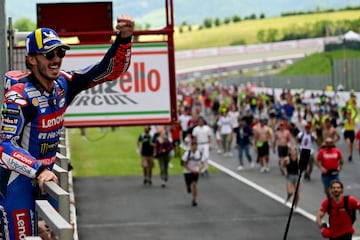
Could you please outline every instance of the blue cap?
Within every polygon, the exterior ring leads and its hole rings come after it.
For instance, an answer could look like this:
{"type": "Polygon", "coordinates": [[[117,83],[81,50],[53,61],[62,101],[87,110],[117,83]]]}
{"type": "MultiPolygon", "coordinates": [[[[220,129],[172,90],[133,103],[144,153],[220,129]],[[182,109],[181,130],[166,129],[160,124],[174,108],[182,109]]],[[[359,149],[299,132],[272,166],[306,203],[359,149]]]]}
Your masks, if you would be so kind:
{"type": "Polygon", "coordinates": [[[56,48],[61,46],[68,50],[70,49],[70,46],[66,45],[67,44],[62,43],[58,35],[53,29],[47,28],[38,28],[33,32],[28,35],[26,39],[26,55],[30,55],[38,53],[46,53],[56,48]]]}

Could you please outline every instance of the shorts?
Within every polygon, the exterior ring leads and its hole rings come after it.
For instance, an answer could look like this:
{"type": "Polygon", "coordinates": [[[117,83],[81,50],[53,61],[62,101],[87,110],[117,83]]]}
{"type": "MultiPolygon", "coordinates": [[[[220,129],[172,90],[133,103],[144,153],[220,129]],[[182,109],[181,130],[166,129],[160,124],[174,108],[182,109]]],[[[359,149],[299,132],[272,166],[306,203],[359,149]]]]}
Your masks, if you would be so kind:
{"type": "Polygon", "coordinates": [[[289,174],[286,178],[288,183],[296,184],[298,180],[298,175],[294,174],[289,174]]]}
{"type": "Polygon", "coordinates": [[[184,173],[185,182],[187,186],[190,186],[193,182],[197,183],[199,178],[199,175],[198,174],[190,173],[184,173]]]}
{"type": "Polygon", "coordinates": [[[353,143],[355,138],[355,131],[353,130],[345,130],[343,135],[344,137],[344,139],[350,139],[350,142],[353,143]]]}
{"type": "Polygon", "coordinates": [[[152,156],[142,156],[141,159],[141,163],[143,168],[153,168],[154,166],[154,157],[152,156]]]}
{"type": "Polygon", "coordinates": [[[323,174],[322,173],[321,178],[324,188],[324,189],[326,192],[329,188],[331,181],[335,180],[339,180],[339,176],[338,174],[332,175],[323,174]]]}
{"type": "Polygon", "coordinates": [[[269,146],[268,142],[264,142],[263,144],[262,142],[262,146],[259,146],[257,147],[258,151],[258,156],[261,157],[268,156],[269,154],[269,146]]]}
{"type": "Polygon", "coordinates": [[[288,146],[278,146],[278,155],[280,158],[287,157],[289,152],[289,150],[288,146]]]}

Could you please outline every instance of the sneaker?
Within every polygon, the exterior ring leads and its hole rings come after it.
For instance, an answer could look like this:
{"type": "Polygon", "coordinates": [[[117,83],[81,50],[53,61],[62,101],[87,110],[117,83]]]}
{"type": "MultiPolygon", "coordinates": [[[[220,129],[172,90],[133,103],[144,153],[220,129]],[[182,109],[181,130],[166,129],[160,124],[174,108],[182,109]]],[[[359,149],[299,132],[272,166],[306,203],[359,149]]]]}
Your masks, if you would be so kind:
{"type": "Polygon", "coordinates": [[[144,179],[143,182],[144,185],[148,184],[147,183],[147,179],[144,179]]]}
{"type": "Polygon", "coordinates": [[[260,170],[261,173],[264,173],[266,169],[265,167],[261,167],[260,170]]]}
{"type": "Polygon", "coordinates": [[[163,182],[161,185],[162,188],[165,188],[166,186],[165,182],[164,184],[163,182]]]}
{"type": "Polygon", "coordinates": [[[151,185],[152,185],[152,181],[150,180],[148,180],[148,184],[151,185]]]}
{"type": "Polygon", "coordinates": [[[226,152],[222,155],[225,157],[229,156],[228,155],[228,153],[226,152]]]}
{"type": "Polygon", "coordinates": [[[234,157],[233,156],[232,152],[228,152],[228,156],[230,157],[234,157]]]}
{"type": "Polygon", "coordinates": [[[221,154],[222,152],[219,148],[217,151],[218,154],[221,154]]]}
{"type": "Polygon", "coordinates": [[[192,205],[193,207],[197,206],[197,204],[196,200],[192,200],[192,205]]]}
{"type": "Polygon", "coordinates": [[[255,163],[253,162],[251,162],[250,167],[253,168],[255,167],[255,163]]]}
{"type": "Polygon", "coordinates": [[[269,167],[265,167],[265,172],[270,172],[270,168],[269,167]]]}
{"type": "Polygon", "coordinates": [[[243,170],[245,168],[242,166],[238,166],[237,169],[239,171],[243,170]]]}
{"type": "Polygon", "coordinates": [[[352,156],[349,156],[348,159],[349,162],[353,161],[352,160],[352,156]]]}

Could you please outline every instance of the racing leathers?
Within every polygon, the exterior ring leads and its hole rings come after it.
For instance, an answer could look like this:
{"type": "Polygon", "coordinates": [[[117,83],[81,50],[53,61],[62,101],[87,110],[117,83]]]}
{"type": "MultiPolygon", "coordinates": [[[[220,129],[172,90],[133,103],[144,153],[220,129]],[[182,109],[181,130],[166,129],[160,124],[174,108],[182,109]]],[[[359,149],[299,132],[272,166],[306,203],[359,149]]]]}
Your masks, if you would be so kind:
{"type": "Polygon", "coordinates": [[[53,91],[49,92],[44,88],[32,73],[17,74],[12,71],[5,75],[5,89],[4,104],[2,110],[0,153],[0,221],[4,240],[14,240],[25,239],[25,236],[33,236],[35,229],[35,198],[34,193],[38,188],[34,181],[45,168],[51,170],[56,159],[56,154],[63,125],[65,111],[77,94],[84,90],[95,86],[106,81],[116,80],[121,74],[126,72],[130,64],[131,54],[131,38],[121,38],[119,33],[111,46],[100,62],[78,71],[61,72],[59,77],[54,82],[53,91]]]}

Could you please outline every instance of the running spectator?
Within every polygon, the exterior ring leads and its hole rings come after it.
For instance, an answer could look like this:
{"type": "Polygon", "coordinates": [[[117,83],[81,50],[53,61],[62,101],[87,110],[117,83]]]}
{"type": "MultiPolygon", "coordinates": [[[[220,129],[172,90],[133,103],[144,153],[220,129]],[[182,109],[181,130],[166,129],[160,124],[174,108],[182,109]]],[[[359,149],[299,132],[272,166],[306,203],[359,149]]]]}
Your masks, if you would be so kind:
{"type": "Polygon", "coordinates": [[[243,153],[245,153],[245,155],[251,167],[254,167],[255,165],[250,154],[251,142],[250,138],[253,134],[252,133],[252,129],[247,125],[244,117],[238,117],[238,121],[239,121],[238,127],[235,128],[234,131],[236,137],[236,141],[238,149],[238,155],[239,163],[238,170],[242,170],[244,167],[243,157],[243,153]]]}
{"type": "MultiPolygon", "coordinates": [[[[341,138],[341,137],[337,130],[332,123],[330,118],[326,118],[325,121],[324,127],[322,133],[323,135],[323,139],[327,139],[329,137],[333,139],[334,143],[338,142],[341,138]]],[[[324,141],[323,144],[321,145],[324,145],[324,141]]]]}
{"type": "Polygon", "coordinates": [[[208,173],[208,161],[210,154],[210,146],[212,139],[212,133],[211,129],[205,122],[204,118],[201,116],[198,117],[198,122],[197,126],[193,128],[192,134],[193,140],[191,141],[196,141],[198,150],[203,154],[205,160],[204,165],[202,170],[207,177],[208,173]]]}
{"type": "Polygon", "coordinates": [[[269,153],[270,145],[272,141],[272,132],[271,128],[267,125],[267,119],[261,119],[259,124],[253,127],[254,139],[254,150],[257,152],[259,160],[260,166],[260,170],[262,173],[265,172],[269,172],[270,170],[269,165],[268,167],[269,159],[269,153]]]}
{"type": "Polygon", "coordinates": [[[360,204],[357,199],[353,196],[344,196],[344,190],[343,183],[338,180],[334,180],[330,183],[329,188],[330,196],[323,200],[320,209],[317,214],[316,219],[316,223],[322,230],[323,237],[329,238],[332,240],[351,240],[353,235],[355,231],[353,227],[353,221],[352,214],[356,214],[356,210],[360,209],[360,204]],[[329,216],[329,225],[322,220],[326,214],[329,216]]]}
{"type": "Polygon", "coordinates": [[[327,138],[325,141],[325,147],[321,149],[320,150],[317,155],[317,164],[321,171],[321,178],[323,185],[325,194],[328,196],[330,195],[329,189],[330,183],[333,180],[339,180],[339,173],[343,164],[343,157],[341,151],[337,148],[335,147],[334,142],[332,138],[327,138]]]}
{"type": "Polygon", "coordinates": [[[141,163],[143,171],[143,176],[144,178],[143,183],[144,185],[148,184],[151,185],[152,183],[152,171],[154,166],[155,146],[154,140],[152,136],[150,134],[150,126],[144,126],[144,131],[138,138],[137,144],[138,150],[141,156],[141,163]]]}
{"type": "MultiPolygon", "coordinates": [[[[288,202],[292,196],[294,194],[297,187],[299,175],[299,156],[297,150],[295,146],[291,146],[289,152],[288,156],[286,156],[281,166],[283,170],[284,175],[286,178],[287,182],[286,187],[287,191],[287,195],[286,202],[288,202]]],[[[300,190],[298,187],[298,191],[295,196],[294,204],[295,208],[298,206],[300,190]]]]}
{"type": "MultiPolygon", "coordinates": [[[[292,137],[287,125],[284,121],[280,121],[279,124],[279,128],[276,130],[273,143],[272,144],[273,153],[275,154],[276,152],[276,146],[277,148],[277,154],[278,152],[280,171],[284,160],[288,157],[289,151],[289,147],[291,146],[292,142],[292,137]]],[[[283,171],[280,172],[284,175],[283,171]]]]}
{"type": "Polygon", "coordinates": [[[354,114],[351,110],[347,109],[345,113],[344,123],[343,123],[345,132],[344,130],[343,136],[345,140],[346,144],[347,153],[348,159],[348,161],[352,161],[353,145],[354,145],[355,135],[355,124],[356,114],[354,114]]]}
{"type": "Polygon", "coordinates": [[[199,151],[197,147],[197,143],[194,141],[192,141],[190,150],[188,150],[183,154],[182,158],[184,170],[184,176],[187,189],[188,193],[192,193],[192,206],[198,206],[197,201],[198,189],[197,185],[199,177],[199,173],[201,172],[204,165],[205,158],[204,158],[203,154],[199,151]]]}
{"type": "Polygon", "coordinates": [[[297,142],[299,143],[299,151],[301,152],[302,149],[310,149],[310,155],[308,164],[304,177],[305,180],[310,181],[311,179],[311,175],[313,170],[315,155],[315,149],[314,149],[316,142],[316,136],[315,134],[311,132],[311,127],[312,127],[310,123],[305,124],[305,130],[298,133],[296,137],[297,142]]]}
{"type": "MultiPolygon", "coordinates": [[[[160,177],[162,181],[161,187],[166,187],[166,184],[168,180],[168,170],[170,159],[170,152],[171,152],[173,148],[173,144],[169,138],[167,136],[165,129],[164,129],[160,131],[158,136],[155,141],[155,146],[156,158],[157,158],[159,162],[160,172],[160,177]]],[[[149,183],[150,185],[151,183],[151,179],[149,183]]]]}
{"type": "Polygon", "coordinates": [[[181,127],[182,135],[182,141],[185,141],[185,139],[187,136],[191,119],[192,119],[191,112],[191,108],[189,107],[185,107],[185,109],[181,112],[178,120],[181,127]]]}
{"type": "Polygon", "coordinates": [[[221,138],[223,153],[225,157],[228,156],[232,157],[231,146],[231,141],[233,129],[232,126],[232,122],[230,117],[228,113],[230,111],[227,109],[225,109],[222,113],[217,123],[219,127],[219,131],[221,138]]]}

